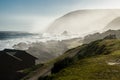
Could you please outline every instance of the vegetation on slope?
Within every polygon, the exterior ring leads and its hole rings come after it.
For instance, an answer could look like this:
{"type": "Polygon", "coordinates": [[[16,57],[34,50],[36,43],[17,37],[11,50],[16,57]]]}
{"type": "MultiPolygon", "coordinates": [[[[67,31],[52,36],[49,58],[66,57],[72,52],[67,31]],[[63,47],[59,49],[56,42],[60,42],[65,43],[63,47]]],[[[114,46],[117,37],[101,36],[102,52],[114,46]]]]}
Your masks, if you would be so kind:
{"type": "MultiPolygon", "coordinates": [[[[108,39],[106,40],[101,40],[95,41],[87,45],[87,44],[82,46],[81,49],[78,50],[76,56],[71,58],[71,59],[67,61],[68,60],[62,60],[60,64],[60,62],[56,63],[58,62],[54,63],[59,65],[57,67],[61,65],[65,65],[65,66],[60,69],[59,71],[55,72],[53,72],[53,74],[44,78],[40,78],[39,80],[119,80],[120,78],[120,40],[114,39],[108,39]],[[70,61],[73,60],[75,61],[70,61]],[[67,64],[67,67],[66,65],[67,64]]],[[[54,65],[54,69],[56,68],[54,65]]],[[[69,52],[70,51],[66,52],[69,53],[69,52]]]]}

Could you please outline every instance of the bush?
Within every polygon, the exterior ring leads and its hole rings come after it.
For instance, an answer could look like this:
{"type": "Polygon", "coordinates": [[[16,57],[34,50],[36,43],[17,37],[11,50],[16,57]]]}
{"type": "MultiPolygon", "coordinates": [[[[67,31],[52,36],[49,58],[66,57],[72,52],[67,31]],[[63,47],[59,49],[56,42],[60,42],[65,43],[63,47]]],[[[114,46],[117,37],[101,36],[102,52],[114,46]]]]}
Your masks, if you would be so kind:
{"type": "Polygon", "coordinates": [[[75,59],[67,57],[67,58],[64,59],[55,63],[54,62],[54,67],[52,69],[52,73],[56,73],[60,71],[61,69],[65,68],[73,63],[75,59]]]}

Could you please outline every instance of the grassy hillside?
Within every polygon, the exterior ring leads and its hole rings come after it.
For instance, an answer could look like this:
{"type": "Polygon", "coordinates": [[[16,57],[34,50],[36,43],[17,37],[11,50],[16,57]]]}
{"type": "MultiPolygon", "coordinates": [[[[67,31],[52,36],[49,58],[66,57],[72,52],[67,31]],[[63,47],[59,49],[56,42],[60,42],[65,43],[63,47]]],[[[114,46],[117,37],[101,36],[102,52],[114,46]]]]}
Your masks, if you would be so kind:
{"type": "MultiPolygon", "coordinates": [[[[112,40],[99,40],[91,43],[87,45],[83,45],[79,50],[77,48],[76,50],[78,50],[76,56],[75,56],[69,60],[64,60],[60,62],[54,64],[56,64],[60,66],[61,64],[63,67],[57,72],[43,79],[38,79],[41,80],[119,80],[120,78],[120,40],[114,39],[110,39],[112,40]],[[62,64],[63,62],[64,64],[62,64]],[[65,65],[67,64],[67,66],[65,65]]],[[[70,51],[66,52],[69,53],[69,52],[70,51]]],[[[75,51],[75,49],[73,50],[75,51]]]]}

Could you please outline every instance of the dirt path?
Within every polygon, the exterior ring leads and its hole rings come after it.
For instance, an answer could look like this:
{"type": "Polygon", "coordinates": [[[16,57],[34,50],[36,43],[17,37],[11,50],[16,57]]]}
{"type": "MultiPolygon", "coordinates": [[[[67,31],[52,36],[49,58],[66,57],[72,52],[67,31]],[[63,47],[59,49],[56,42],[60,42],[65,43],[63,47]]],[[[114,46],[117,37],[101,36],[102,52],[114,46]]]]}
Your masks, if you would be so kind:
{"type": "Polygon", "coordinates": [[[42,76],[46,76],[51,74],[51,70],[53,67],[53,65],[48,65],[50,66],[44,66],[39,69],[38,69],[27,76],[20,80],[38,80],[38,78],[42,76]]]}

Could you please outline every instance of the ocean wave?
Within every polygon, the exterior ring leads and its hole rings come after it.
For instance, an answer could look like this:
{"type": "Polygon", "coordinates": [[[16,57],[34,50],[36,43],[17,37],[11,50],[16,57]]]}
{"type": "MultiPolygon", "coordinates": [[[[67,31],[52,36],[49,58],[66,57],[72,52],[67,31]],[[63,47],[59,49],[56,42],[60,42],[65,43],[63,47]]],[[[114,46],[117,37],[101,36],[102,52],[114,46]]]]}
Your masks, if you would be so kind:
{"type": "Polygon", "coordinates": [[[18,44],[21,43],[30,44],[40,42],[44,42],[53,40],[58,41],[69,39],[78,37],[78,35],[70,35],[66,36],[62,35],[52,35],[45,33],[41,35],[42,34],[36,34],[32,35],[34,34],[31,35],[27,33],[26,35],[25,33],[23,34],[24,33],[20,34],[22,33],[17,34],[19,33],[15,34],[16,33],[12,34],[12,33],[8,35],[8,32],[6,35],[4,34],[5,39],[0,39],[0,50],[4,50],[2,49],[8,48],[13,49],[13,46],[18,44]],[[17,35],[17,39],[16,37],[17,35]]]}

